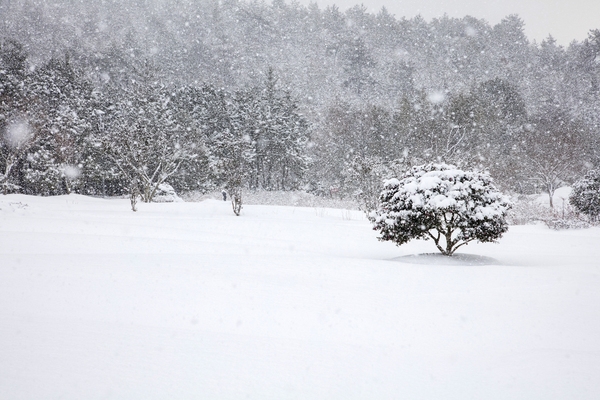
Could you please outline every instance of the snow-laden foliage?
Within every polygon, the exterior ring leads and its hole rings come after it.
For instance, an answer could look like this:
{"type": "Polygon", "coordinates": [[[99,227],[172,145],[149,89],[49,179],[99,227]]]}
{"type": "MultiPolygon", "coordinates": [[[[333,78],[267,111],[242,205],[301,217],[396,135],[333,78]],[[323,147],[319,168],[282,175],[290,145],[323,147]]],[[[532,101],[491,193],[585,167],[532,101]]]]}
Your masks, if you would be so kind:
{"type": "Polygon", "coordinates": [[[183,201],[177,194],[175,190],[169,183],[164,183],[159,185],[155,194],[153,198],[153,202],[164,203],[181,202],[183,201]]]}
{"type": "Polygon", "coordinates": [[[104,151],[106,156],[117,167],[128,182],[136,182],[139,188],[141,200],[148,203],[152,200],[160,185],[176,173],[184,162],[195,159],[201,151],[189,138],[187,129],[176,116],[170,100],[170,93],[163,87],[155,88],[141,84],[136,84],[124,91],[121,99],[109,108],[109,112],[102,116],[109,129],[108,133],[102,132],[95,140],[104,151]]]}
{"type": "Polygon", "coordinates": [[[600,170],[591,170],[586,173],[584,177],[577,181],[573,186],[572,192],[569,198],[569,202],[580,212],[588,216],[594,220],[598,220],[600,216],[600,170]]]}
{"type": "Polygon", "coordinates": [[[369,213],[377,208],[379,201],[379,196],[383,188],[384,181],[398,175],[398,171],[404,170],[405,168],[401,169],[401,165],[384,163],[380,157],[356,157],[351,163],[345,175],[346,181],[346,186],[351,192],[352,196],[357,202],[361,210],[369,213]]]}
{"type": "Polygon", "coordinates": [[[399,246],[413,239],[432,239],[442,254],[451,255],[460,247],[474,240],[481,242],[493,242],[500,238],[507,230],[506,214],[511,206],[510,200],[496,189],[488,173],[461,170],[452,165],[442,164],[429,164],[414,167],[399,180],[394,178],[385,182],[378,209],[370,214],[370,218],[374,225],[374,229],[380,232],[382,241],[392,241],[399,246]]]}
{"type": "Polygon", "coordinates": [[[371,190],[380,185],[381,172],[355,164],[356,160],[380,160],[382,165],[417,165],[440,161],[490,171],[499,186],[523,195],[544,190],[550,195],[558,185],[570,185],[584,170],[600,166],[600,62],[600,30],[591,30],[588,39],[562,47],[551,36],[539,43],[527,40],[524,21],[514,14],[493,25],[475,18],[397,18],[383,10],[375,15],[359,5],[344,11],[334,7],[303,6],[295,2],[153,0],[149,2],[81,2],[5,1],[0,7],[0,184],[5,193],[125,195],[131,183],[113,153],[97,143],[113,139],[122,143],[140,132],[148,136],[166,135],[165,146],[146,146],[138,135],[131,141],[152,160],[162,158],[161,150],[193,149],[167,180],[177,192],[221,190],[232,173],[244,175],[233,178],[245,189],[278,190],[306,189],[327,197],[359,196],[364,204],[372,201],[371,190]],[[18,126],[28,126],[27,140],[15,142],[12,134],[18,126]],[[354,172],[370,179],[357,182],[354,172]],[[136,84],[142,89],[130,95],[136,84]]]}

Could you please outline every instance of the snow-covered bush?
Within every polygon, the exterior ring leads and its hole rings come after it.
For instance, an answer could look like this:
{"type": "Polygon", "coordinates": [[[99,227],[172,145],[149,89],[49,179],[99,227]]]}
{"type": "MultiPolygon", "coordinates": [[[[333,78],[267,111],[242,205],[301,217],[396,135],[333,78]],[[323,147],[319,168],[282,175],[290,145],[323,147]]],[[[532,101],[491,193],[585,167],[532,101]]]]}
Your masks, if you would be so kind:
{"type": "Polygon", "coordinates": [[[183,201],[176,193],[173,187],[167,183],[159,184],[152,200],[154,202],[162,203],[175,202],[181,202],[183,201]]]}
{"type": "Polygon", "coordinates": [[[590,223],[584,219],[580,213],[567,201],[568,197],[567,193],[571,193],[571,187],[564,187],[556,190],[554,202],[556,208],[550,208],[546,194],[514,196],[513,201],[513,206],[507,216],[507,220],[510,225],[523,225],[541,222],[550,228],[555,230],[574,229],[578,229],[590,227],[590,223]],[[558,196],[557,192],[562,192],[558,196]]]}
{"type": "Polygon", "coordinates": [[[472,171],[462,171],[452,165],[440,164],[431,164],[413,167],[401,180],[391,179],[385,182],[378,209],[369,215],[375,230],[380,232],[382,241],[391,241],[401,245],[413,239],[432,239],[442,254],[450,256],[460,247],[474,240],[482,242],[493,242],[500,238],[508,229],[506,215],[511,206],[510,200],[496,189],[491,178],[487,173],[472,171]]]}
{"type": "Polygon", "coordinates": [[[578,229],[583,229],[588,228],[591,226],[589,222],[570,216],[566,218],[556,218],[543,221],[548,227],[555,230],[578,229]]]}
{"type": "Polygon", "coordinates": [[[526,225],[548,220],[554,218],[555,212],[547,205],[542,204],[536,200],[538,199],[539,195],[515,195],[512,199],[512,206],[507,215],[507,222],[511,225],[526,225]]]}
{"type": "Polygon", "coordinates": [[[573,189],[569,198],[569,202],[580,212],[588,216],[593,220],[597,220],[600,216],[600,171],[589,170],[584,177],[579,180],[573,185],[573,189]]]}
{"type": "MultiPolygon", "coordinates": [[[[255,190],[244,189],[243,194],[244,204],[251,205],[266,205],[287,206],[317,208],[330,208],[354,210],[360,209],[357,202],[352,199],[340,199],[320,196],[303,191],[277,191],[255,190]]],[[[208,199],[222,200],[222,192],[220,190],[204,193],[197,191],[187,192],[181,193],[182,199],[187,202],[199,202],[208,199]]]]}

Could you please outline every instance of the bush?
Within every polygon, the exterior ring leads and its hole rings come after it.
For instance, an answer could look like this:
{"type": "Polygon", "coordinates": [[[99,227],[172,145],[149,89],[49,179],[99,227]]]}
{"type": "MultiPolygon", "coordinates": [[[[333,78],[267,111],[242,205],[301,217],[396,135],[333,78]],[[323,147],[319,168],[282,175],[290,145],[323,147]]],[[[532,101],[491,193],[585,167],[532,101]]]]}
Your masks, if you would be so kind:
{"type": "Polygon", "coordinates": [[[573,218],[554,218],[556,219],[545,220],[544,223],[551,229],[557,230],[578,229],[582,229],[589,228],[591,225],[587,221],[583,221],[579,219],[573,218]]]}
{"type": "Polygon", "coordinates": [[[167,183],[159,184],[152,200],[154,202],[162,203],[177,202],[181,202],[183,201],[176,193],[173,187],[167,183]]]}
{"type": "Polygon", "coordinates": [[[513,206],[507,216],[507,220],[510,225],[521,225],[532,224],[538,222],[542,222],[548,227],[555,230],[576,229],[587,228],[591,226],[589,222],[583,219],[581,214],[575,210],[573,206],[567,202],[562,204],[560,208],[551,208],[547,205],[539,202],[540,195],[534,195],[524,196],[522,195],[514,198],[513,206]]]}
{"type": "Polygon", "coordinates": [[[442,254],[450,256],[460,247],[474,240],[481,242],[493,242],[500,238],[508,229],[506,214],[511,206],[509,199],[498,191],[487,173],[460,170],[451,165],[441,164],[431,164],[414,167],[400,180],[392,179],[385,182],[378,209],[369,215],[375,230],[380,231],[382,241],[391,241],[401,245],[413,239],[432,239],[442,254]]]}
{"type": "Polygon", "coordinates": [[[570,203],[580,212],[590,217],[592,220],[597,221],[600,215],[600,171],[590,170],[584,177],[579,180],[573,185],[573,189],[569,199],[570,203]]]}
{"type": "Polygon", "coordinates": [[[544,222],[556,218],[556,212],[547,205],[542,204],[538,201],[539,195],[519,195],[512,198],[512,207],[507,215],[507,222],[511,225],[522,225],[533,224],[537,222],[544,222]]]}

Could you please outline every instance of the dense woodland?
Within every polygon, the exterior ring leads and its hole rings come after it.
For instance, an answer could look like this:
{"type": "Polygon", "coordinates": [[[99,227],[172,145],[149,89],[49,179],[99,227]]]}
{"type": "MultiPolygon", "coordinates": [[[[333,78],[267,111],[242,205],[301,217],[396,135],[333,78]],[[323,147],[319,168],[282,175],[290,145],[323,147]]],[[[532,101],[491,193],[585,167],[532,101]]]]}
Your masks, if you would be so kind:
{"type": "Polygon", "coordinates": [[[590,31],[588,39],[562,47],[551,36],[540,43],[530,42],[524,33],[524,22],[517,15],[508,16],[495,26],[474,18],[406,19],[393,16],[384,9],[373,15],[360,5],[341,13],[335,6],[324,9],[276,0],[271,3],[230,0],[67,1],[0,0],[0,184],[4,193],[120,195],[129,192],[133,181],[141,187],[142,199],[151,200],[158,183],[169,182],[177,191],[227,189],[304,190],[327,196],[361,196],[366,205],[383,178],[399,174],[412,165],[435,161],[488,170],[503,189],[521,193],[552,191],[561,184],[570,184],[590,169],[600,166],[600,30],[590,31]]]}

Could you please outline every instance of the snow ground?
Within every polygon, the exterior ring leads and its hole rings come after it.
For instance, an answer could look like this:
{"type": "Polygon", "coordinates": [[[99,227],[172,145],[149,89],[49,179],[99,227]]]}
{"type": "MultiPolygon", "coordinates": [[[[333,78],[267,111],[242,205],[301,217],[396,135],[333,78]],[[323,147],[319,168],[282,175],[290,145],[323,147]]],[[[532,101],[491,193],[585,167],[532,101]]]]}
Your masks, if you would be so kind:
{"type": "Polygon", "coordinates": [[[49,198],[10,195],[0,197],[0,399],[532,399],[598,399],[600,385],[600,229],[554,232],[543,226],[514,226],[499,244],[470,244],[455,263],[441,263],[439,257],[418,255],[436,251],[432,242],[413,242],[401,247],[376,241],[376,234],[358,211],[268,206],[246,206],[241,217],[234,217],[228,202],[209,200],[199,203],[140,204],[138,213],[130,212],[128,200],[105,200],[73,195],[49,198]]]}

